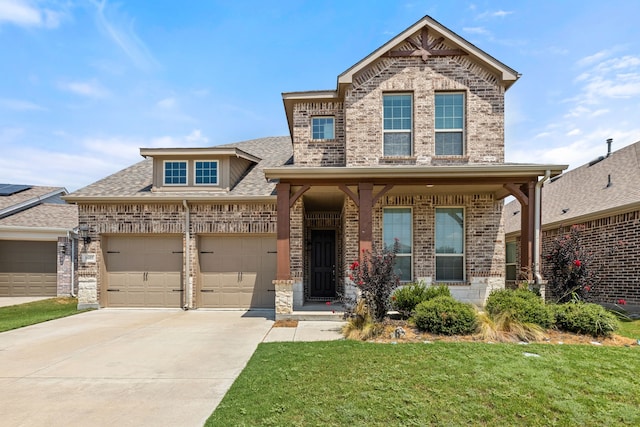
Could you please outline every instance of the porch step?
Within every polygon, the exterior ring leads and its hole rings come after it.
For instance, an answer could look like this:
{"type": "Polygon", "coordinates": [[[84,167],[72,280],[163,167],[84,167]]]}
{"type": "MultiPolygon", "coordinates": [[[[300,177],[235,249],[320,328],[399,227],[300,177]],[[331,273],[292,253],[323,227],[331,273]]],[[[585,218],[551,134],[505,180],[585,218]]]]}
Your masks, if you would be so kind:
{"type": "Polygon", "coordinates": [[[344,307],[338,303],[334,303],[329,305],[325,303],[306,303],[304,306],[295,308],[292,314],[281,314],[277,315],[278,320],[283,319],[287,319],[303,321],[340,321],[344,320],[344,307]]]}
{"type": "Polygon", "coordinates": [[[277,315],[278,320],[282,319],[283,320],[287,319],[287,320],[312,321],[342,321],[344,318],[344,313],[336,311],[335,313],[330,312],[318,311],[295,311],[290,314],[281,314],[277,315]]]}

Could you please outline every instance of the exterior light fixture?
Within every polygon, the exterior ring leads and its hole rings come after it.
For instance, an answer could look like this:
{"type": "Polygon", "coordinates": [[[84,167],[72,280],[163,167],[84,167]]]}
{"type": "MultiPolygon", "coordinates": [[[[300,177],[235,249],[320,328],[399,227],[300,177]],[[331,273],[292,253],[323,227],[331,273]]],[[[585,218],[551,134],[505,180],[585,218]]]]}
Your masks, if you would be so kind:
{"type": "Polygon", "coordinates": [[[78,231],[78,236],[82,238],[84,243],[87,244],[91,243],[91,238],[89,235],[89,226],[86,224],[82,224],[81,226],[80,224],[78,231]]]}

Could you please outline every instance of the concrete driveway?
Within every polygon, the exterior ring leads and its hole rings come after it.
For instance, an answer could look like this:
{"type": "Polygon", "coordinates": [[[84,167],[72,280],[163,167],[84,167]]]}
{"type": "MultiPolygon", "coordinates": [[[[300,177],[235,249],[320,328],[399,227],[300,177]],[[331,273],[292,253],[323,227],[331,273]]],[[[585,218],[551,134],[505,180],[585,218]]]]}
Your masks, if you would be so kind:
{"type": "Polygon", "coordinates": [[[0,424],[7,426],[201,426],[219,402],[272,326],[273,321],[262,312],[218,311],[126,310],[107,309],[85,313],[0,334],[0,424]]]}

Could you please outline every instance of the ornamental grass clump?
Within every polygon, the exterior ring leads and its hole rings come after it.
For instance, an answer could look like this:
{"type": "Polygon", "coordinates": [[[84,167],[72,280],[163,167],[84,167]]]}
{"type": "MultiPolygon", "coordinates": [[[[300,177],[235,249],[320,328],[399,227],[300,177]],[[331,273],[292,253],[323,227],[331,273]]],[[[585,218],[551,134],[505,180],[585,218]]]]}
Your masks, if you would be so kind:
{"type": "Polygon", "coordinates": [[[424,331],[436,334],[449,335],[467,335],[476,332],[477,323],[476,310],[469,304],[459,302],[450,296],[441,296],[422,302],[416,306],[413,317],[416,327],[424,331]]]}
{"type": "Polygon", "coordinates": [[[391,250],[385,250],[381,252],[373,251],[363,251],[363,255],[360,262],[356,261],[350,266],[350,274],[349,278],[357,287],[360,292],[360,298],[364,300],[365,307],[369,310],[371,317],[374,322],[382,322],[387,314],[391,307],[391,295],[395,289],[400,285],[399,278],[394,271],[395,259],[399,249],[399,240],[396,239],[391,250]]]}
{"type": "Polygon", "coordinates": [[[545,340],[547,336],[544,328],[534,323],[525,323],[518,320],[511,311],[507,310],[499,313],[494,316],[486,312],[478,313],[478,330],[476,337],[481,340],[495,342],[513,342],[517,341],[534,342],[545,340]]]}

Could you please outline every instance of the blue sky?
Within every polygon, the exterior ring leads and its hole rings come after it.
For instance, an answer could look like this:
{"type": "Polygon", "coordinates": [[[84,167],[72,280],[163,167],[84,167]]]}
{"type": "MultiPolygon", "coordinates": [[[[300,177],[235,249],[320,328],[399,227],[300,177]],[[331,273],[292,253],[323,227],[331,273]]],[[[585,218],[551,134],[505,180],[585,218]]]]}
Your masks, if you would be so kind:
{"type": "Polygon", "coordinates": [[[140,161],[139,147],[208,146],[288,133],[281,92],[334,89],[339,74],[427,14],[523,75],[506,94],[506,160],[514,162],[556,163],[576,167],[606,152],[605,139],[614,138],[614,150],[640,140],[640,30],[636,20],[640,13],[640,1],[388,1],[366,0],[197,1],[139,0],[107,1],[75,0],[0,0],[0,182],[63,186],[72,191],[140,161]]]}

